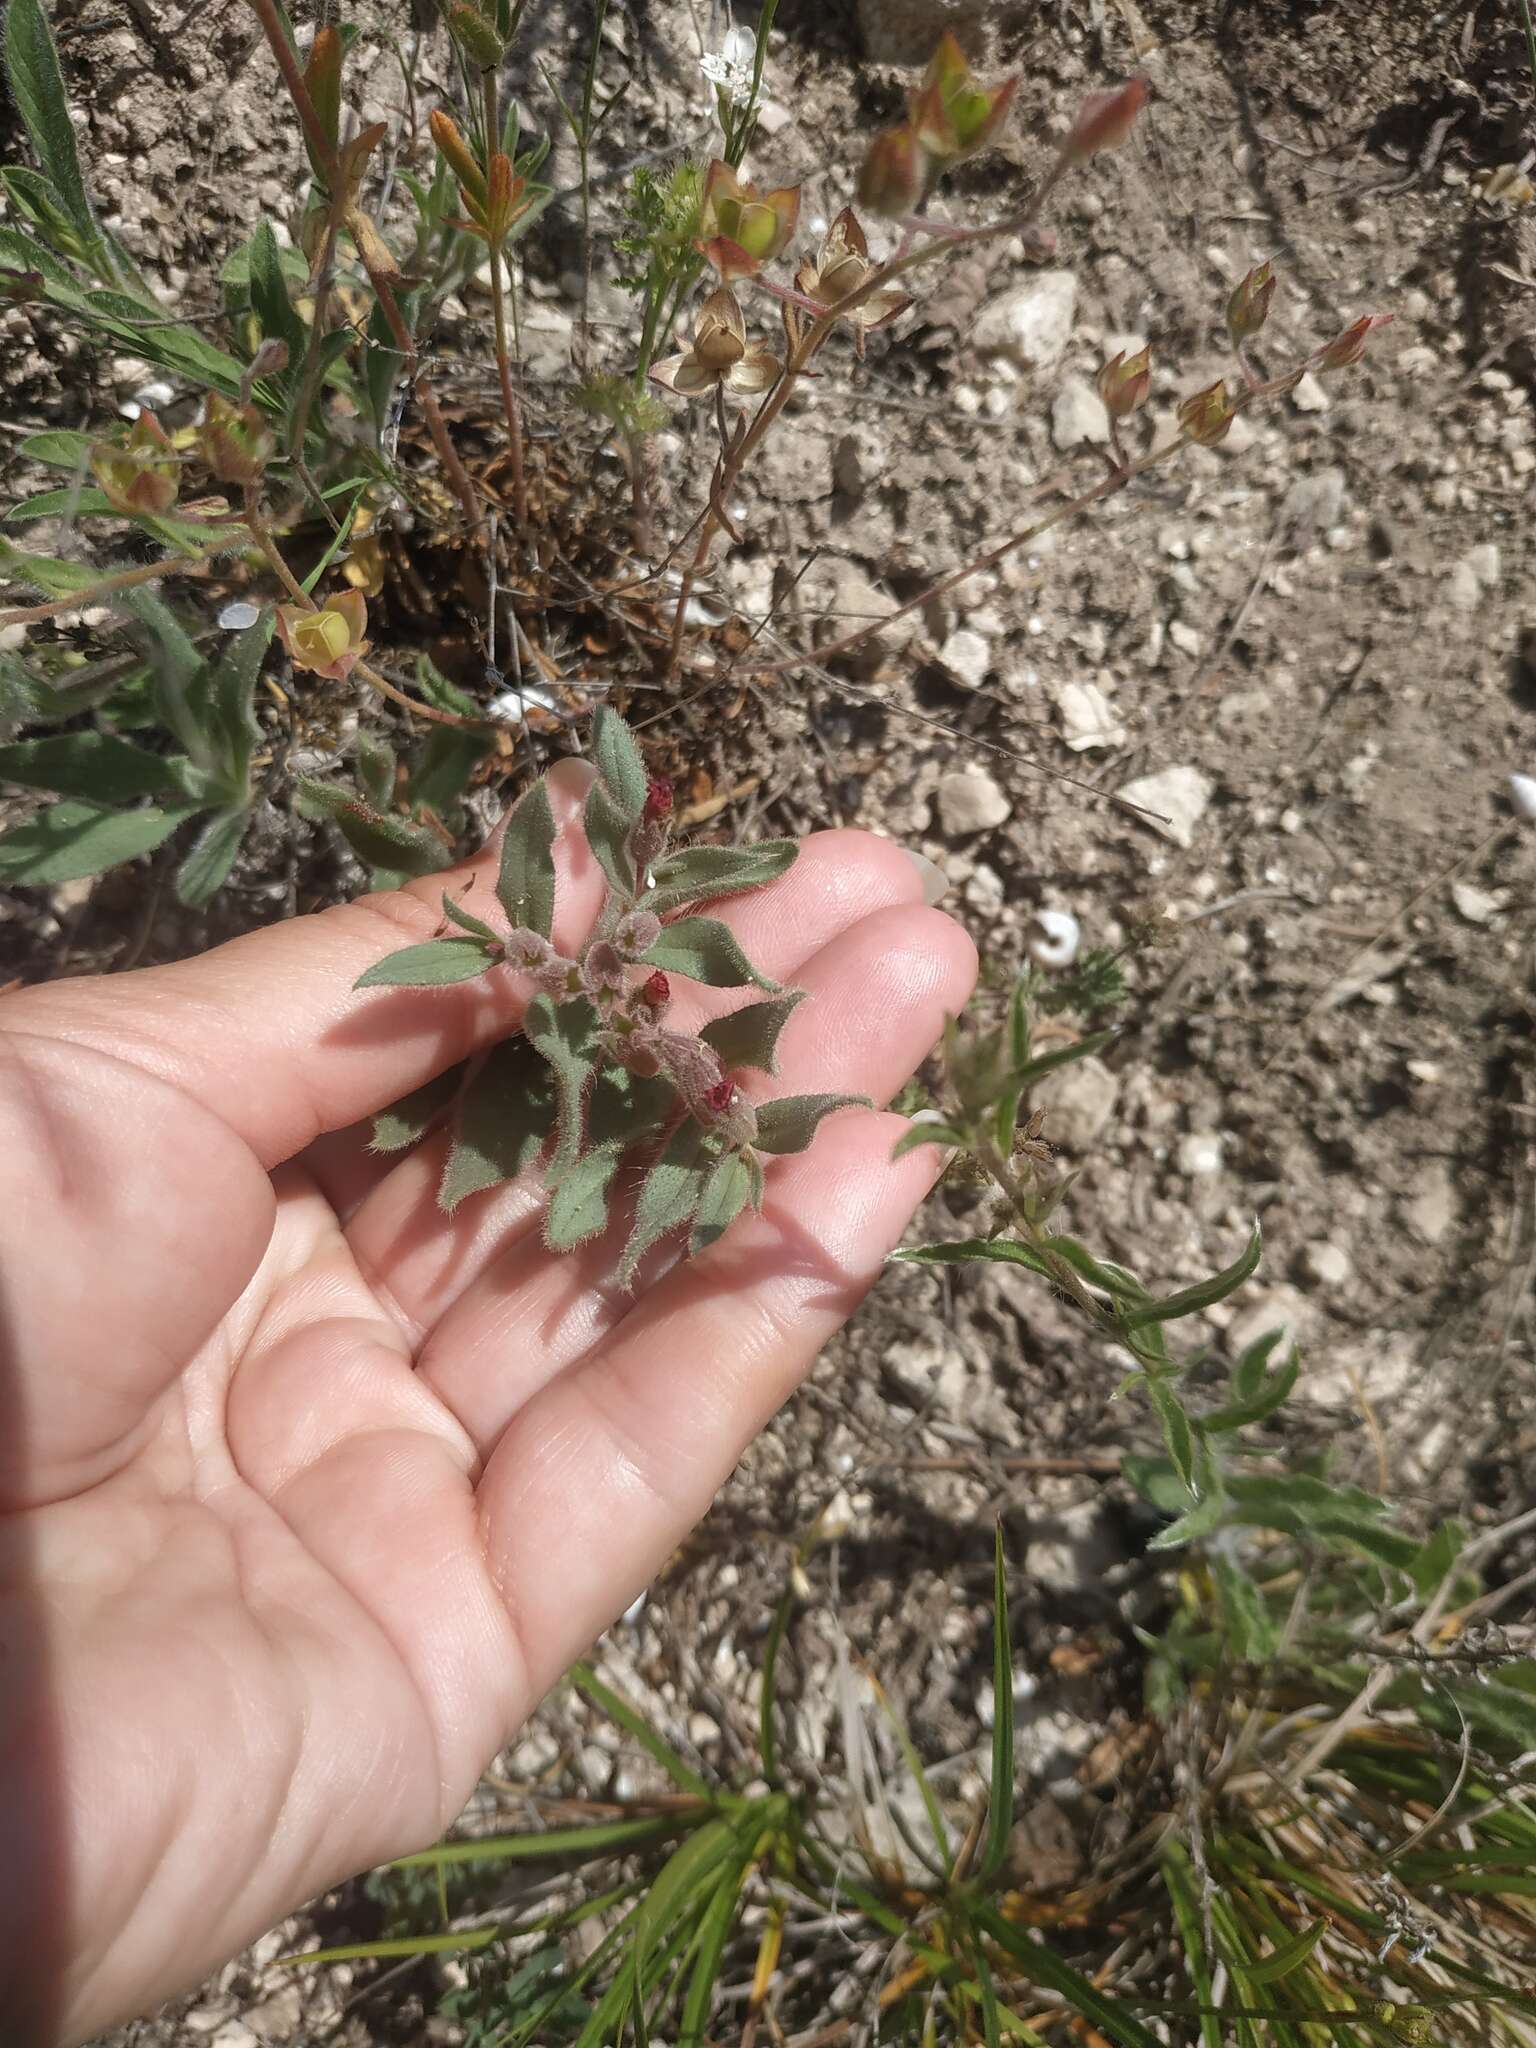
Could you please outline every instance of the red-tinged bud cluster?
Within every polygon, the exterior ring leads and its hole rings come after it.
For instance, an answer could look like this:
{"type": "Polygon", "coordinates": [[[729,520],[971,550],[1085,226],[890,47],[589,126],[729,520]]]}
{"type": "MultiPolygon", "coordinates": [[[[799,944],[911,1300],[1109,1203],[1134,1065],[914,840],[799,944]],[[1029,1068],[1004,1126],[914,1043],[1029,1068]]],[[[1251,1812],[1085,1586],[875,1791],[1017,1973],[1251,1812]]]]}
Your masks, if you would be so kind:
{"type": "Polygon", "coordinates": [[[1098,381],[1099,394],[1108,412],[1117,419],[1127,417],[1144,403],[1150,389],[1150,352],[1145,348],[1127,359],[1123,351],[1114,355],[1101,369],[1098,381]]]}
{"type": "Polygon", "coordinates": [[[877,136],[868,153],[857,184],[860,202],[876,213],[896,219],[918,208],[935,177],[953,164],[987,147],[1001,128],[1018,85],[1016,77],[987,88],[976,82],[957,39],[946,31],[909,106],[909,120],[877,136]]]}
{"type": "Polygon", "coordinates": [[[737,1091],[734,1083],[728,1077],[724,1077],[704,1092],[703,1105],[710,1114],[717,1117],[726,1115],[732,1107],[737,1091]]]}
{"type": "Polygon", "coordinates": [[[1104,150],[1121,146],[1128,139],[1137,117],[1146,103],[1149,90],[1146,79],[1137,76],[1122,86],[1090,95],[1084,102],[1063,146],[1063,156],[1073,162],[1080,162],[1104,150]]]}
{"type": "Polygon", "coordinates": [[[1177,417],[1187,434],[1202,446],[1215,446],[1225,438],[1235,415],[1224,380],[1219,380],[1180,403],[1177,417]]]}
{"type": "Polygon", "coordinates": [[[670,817],[674,808],[674,793],[670,782],[657,777],[649,782],[643,810],[643,821],[649,825],[661,824],[670,817]]]}
{"type": "Polygon", "coordinates": [[[664,1008],[670,1000],[671,991],[669,977],[663,972],[657,969],[648,978],[639,990],[640,998],[648,1007],[658,1011],[664,1008]]]}
{"type": "Polygon", "coordinates": [[[1319,370],[1329,371],[1348,367],[1359,361],[1364,351],[1367,337],[1374,328],[1390,323],[1394,315],[1364,316],[1355,322],[1320,352],[1317,359],[1319,370]]]}

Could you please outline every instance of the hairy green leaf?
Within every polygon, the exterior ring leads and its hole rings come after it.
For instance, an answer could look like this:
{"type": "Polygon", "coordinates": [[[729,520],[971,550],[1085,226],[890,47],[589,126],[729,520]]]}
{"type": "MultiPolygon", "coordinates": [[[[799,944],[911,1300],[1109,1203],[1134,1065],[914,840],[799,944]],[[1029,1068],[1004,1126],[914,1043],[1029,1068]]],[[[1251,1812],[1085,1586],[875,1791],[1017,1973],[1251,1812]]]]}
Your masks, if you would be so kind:
{"type": "Polygon", "coordinates": [[[893,1147],[891,1157],[893,1162],[924,1146],[959,1147],[964,1144],[964,1134],[941,1121],[925,1121],[914,1120],[906,1132],[900,1136],[893,1147]]]}
{"type": "MultiPolygon", "coordinates": [[[[51,598],[69,597],[85,590],[128,565],[120,563],[95,566],[65,559],[31,554],[0,537],[0,575],[38,590],[51,598]]],[[[4,231],[0,229],[0,258],[4,257],[4,231]]]]}
{"type": "Polygon", "coordinates": [[[776,1047],[780,1035],[791,1014],[805,998],[805,990],[792,990],[766,1001],[748,1004],[705,1025],[698,1036],[718,1054],[723,1067],[729,1071],[748,1067],[771,1075],[777,1073],[776,1047]]]}
{"type": "Polygon", "coordinates": [[[492,734],[434,725],[426,737],[413,764],[407,786],[408,801],[445,817],[455,814],[476,769],[496,745],[492,734]]]}
{"type": "Polygon", "coordinates": [[[20,443],[17,451],[21,456],[43,465],[83,474],[89,467],[91,455],[96,443],[91,435],[74,430],[56,429],[28,435],[20,443]]]}
{"type": "Polygon", "coordinates": [[[186,785],[170,761],[115,736],[93,731],[78,731],[19,741],[0,747],[0,779],[25,787],[45,789],[103,804],[121,803],[140,796],[186,795],[186,785]]]}
{"type": "Polygon", "coordinates": [[[403,1150],[419,1141],[439,1118],[457,1094],[465,1079],[466,1063],[459,1062],[398,1100],[373,1118],[369,1150],[382,1155],[403,1150]]]}
{"type": "Polygon", "coordinates": [[[443,915],[462,930],[481,940],[496,944],[502,944],[502,937],[488,923],[464,909],[461,904],[445,893],[442,898],[443,915]]]}
{"type": "Polygon", "coordinates": [[[547,939],[552,934],[557,885],[552,851],[556,828],[546,787],[541,779],[525,793],[511,814],[503,840],[496,895],[512,926],[531,929],[547,939]]]}
{"type": "Polygon", "coordinates": [[[231,800],[242,801],[250,795],[250,765],[262,732],[254,710],[256,688],[275,625],[275,608],[267,605],[252,624],[235,635],[218,660],[205,666],[189,689],[191,714],[203,729],[231,800]]]}
{"type": "Polygon", "coordinates": [[[129,811],[102,810],[70,799],[50,807],[0,838],[0,878],[11,884],[57,883],[90,876],[150,851],[162,844],[184,820],[197,812],[196,804],[170,808],[151,807],[129,811]]]}
{"type": "Polygon", "coordinates": [[[397,760],[394,748],[386,741],[361,729],[354,739],[353,754],[360,790],[367,801],[375,810],[388,811],[393,805],[396,790],[397,760]]]}
{"type": "Polygon", "coordinates": [[[693,1219],[689,1250],[695,1255],[719,1239],[746,1206],[751,1192],[751,1176],[746,1162],[739,1153],[731,1152],[719,1158],[704,1184],[693,1219]]]}
{"type": "Polygon", "coordinates": [[[10,507],[5,514],[7,524],[19,525],[44,519],[95,516],[123,517],[102,491],[93,485],[75,483],[68,486],[53,488],[29,497],[10,507]]]}
{"type": "Polygon", "coordinates": [[[466,937],[432,940],[401,949],[380,960],[358,977],[353,988],[442,986],[475,978],[497,963],[490,949],[480,940],[466,937]]]}
{"type": "Polygon", "coordinates": [[[994,1552],[993,1678],[994,1696],[991,1767],[986,1835],[977,1872],[978,1881],[990,1880],[1003,1868],[1012,1840],[1015,1796],[1012,1649],[1006,1586],[1006,1563],[1001,1524],[995,1529],[994,1552]]]}
{"type": "Polygon", "coordinates": [[[102,274],[134,279],[133,269],[95,220],[85,188],[62,74],[47,16],[39,0],[10,0],[5,23],[4,55],[8,80],[40,165],[78,237],[82,256],[102,274]]]}
{"type": "Polygon", "coordinates": [[[1180,1478],[1193,1495],[1195,1491],[1194,1458],[1194,1438],[1190,1418],[1172,1385],[1164,1378],[1148,1378],[1145,1383],[1148,1395],[1159,1419],[1167,1449],[1180,1478]]]}
{"type": "Polygon", "coordinates": [[[601,781],[592,784],[585,803],[583,818],[585,834],[592,852],[611,886],[627,904],[634,897],[636,885],[635,865],[630,846],[633,823],[601,781]]]}
{"type": "Polygon", "coordinates": [[[1265,1381],[1267,1361],[1284,1334],[1283,1329],[1278,1326],[1259,1337],[1244,1349],[1235,1363],[1233,1377],[1234,1390],[1239,1401],[1246,1402],[1256,1398],[1265,1381]]]}
{"type": "Polygon", "coordinates": [[[644,956],[645,964],[714,987],[733,987],[753,984],[777,995],[780,986],[756,970],[747,959],[730,928],[715,919],[689,917],[665,927],[660,937],[644,956]]]}
{"type": "Polygon", "coordinates": [[[602,705],[595,712],[592,731],[593,753],[599,775],[631,829],[643,813],[648,787],[648,774],[638,746],[627,724],[610,706],[602,705]]]}
{"type": "Polygon", "coordinates": [[[784,874],[797,858],[798,843],[784,838],[738,849],[704,846],[683,849],[658,859],[653,868],[653,883],[641,899],[642,906],[662,916],[682,907],[758,888],[784,874]]]}
{"type": "Polygon", "coordinates": [[[263,218],[251,238],[249,279],[251,300],[264,339],[281,340],[290,350],[289,375],[301,364],[307,341],[307,330],[290,300],[283,272],[278,244],[271,224],[263,218]]]}
{"type": "Polygon", "coordinates": [[[551,1250],[566,1251],[599,1235],[607,1227],[609,1194],[621,1157],[617,1150],[610,1148],[591,1152],[576,1160],[553,1182],[544,1220],[544,1240],[551,1250]]]}
{"type": "Polygon", "coordinates": [[[1228,1403],[1201,1418],[1201,1428],[1209,1433],[1224,1433],[1265,1420],[1282,1406],[1294,1388],[1300,1372],[1300,1355],[1293,1350],[1291,1357],[1265,1378],[1249,1398],[1228,1403]]]}
{"type": "Polygon", "coordinates": [[[619,1271],[620,1284],[631,1287],[640,1260],[657,1241],[690,1222],[698,1209],[718,1151],[718,1143],[690,1118],[677,1130],[643,1179],[631,1235],[626,1245],[619,1271]]]}
{"type": "Polygon", "coordinates": [[[1011,1238],[983,1239],[976,1238],[933,1245],[900,1248],[889,1255],[891,1260],[922,1265],[945,1265],[989,1261],[1020,1265],[1044,1277],[1050,1278],[1050,1267],[1033,1249],[1011,1238]]]}
{"type": "Polygon", "coordinates": [[[1321,1918],[1312,1922],[1291,1940],[1284,1943],[1267,1956],[1244,1964],[1244,1973],[1250,1984],[1257,1986],[1278,1982],[1293,1972],[1309,1958],[1326,1929],[1328,1922],[1321,1918]]]}
{"type": "Polygon", "coordinates": [[[217,812],[208,819],[191,848],[176,870],[175,887],[179,901],[191,908],[201,908],[213,898],[228,878],[250,822],[250,811],[242,805],[217,812]]]}
{"type": "Polygon", "coordinates": [[[438,871],[448,864],[451,853],[434,834],[405,820],[375,811],[354,790],[306,777],[299,780],[297,791],[300,814],[324,818],[335,824],[353,851],[372,868],[414,877],[438,871]]]}
{"type": "Polygon", "coordinates": [[[781,1098],[761,1105],[757,1109],[757,1134],[753,1141],[756,1149],[776,1154],[802,1152],[812,1143],[821,1119],[845,1107],[872,1107],[868,1097],[845,1094],[821,1094],[781,1098]]]}
{"type": "Polygon", "coordinates": [[[464,1198],[528,1173],[535,1166],[556,1123],[556,1094],[550,1070],[525,1037],[517,1036],[494,1047],[475,1072],[459,1103],[451,1146],[438,1193],[439,1206],[450,1214],[464,1198]]]}
{"type": "Polygon", "coordinates": [[[1258,1585],[1241,1565],[1219,1548],[1214,1548],[1206,1555],[1228,1630],[1232,1654],[1240,1661],[1258,1664],[1268,1663],[1278,1644],[1279,1632],[1258,1585]]]}
{"type": "Polygon", "coordinates": [[[1256,1222],[1250,1238],[1242,1254],[1231,1265],[1209,1278],[1158,1301],[1145,1302],[1125,1313],[1126,1328],[1133,1330],[1194,1314],[1224,1299],[1253,1274],[1259,1264],[1263,1238],[1256,1222]]]}
{"type": "Polygon", "coordinates": [[[559,1107],[557,1147],[549,1169],[552,1181],[566,1171],[582,1149],[584,1095],[597,1057],[598,1019],[594,1006],[584,997],[570,998],[557,1004],[548,995],[540,995],[530,1004],[523,1023],[527,1038],[553,1070],[559,1107]]]}

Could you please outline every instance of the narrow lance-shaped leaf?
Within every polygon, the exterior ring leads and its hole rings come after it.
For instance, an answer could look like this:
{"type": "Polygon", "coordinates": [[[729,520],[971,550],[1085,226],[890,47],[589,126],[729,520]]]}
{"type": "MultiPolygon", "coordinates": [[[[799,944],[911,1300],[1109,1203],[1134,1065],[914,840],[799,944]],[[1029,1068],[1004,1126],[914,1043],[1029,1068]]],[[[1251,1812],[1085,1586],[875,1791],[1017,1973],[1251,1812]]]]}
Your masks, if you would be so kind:
{"type": "Polygon", "coordinates": [[[382,1154],[403,1150],[419,1141],[441,1116],[462,1086],[466,1071],[465,1062],[460,1062],[398,1100],[374,1117],[369,1146],[370,1151],[382,1154]]]}
{"type": "Polygon", "coordinates": [[[763,842],[745,848],[701,847],[687,848],[660,858],[653,867],[653,884],[641,899],[643,906],[662,916],[682,907],[758,888],[786,873],[798,855],[798,843],[788,839],[763,842]]]}
{"type": "Polygon", "coordinates": [[[488,923],[466,910],[463,905],[445,893],[442,898],[443,915],[462,930],[486,942],[502,944],[502,937],[488,923]]]}
{"type": "Polygon", "coordinates": [[[752,1179],[747,1163],[740,1154],[732,1152],[720,1158],[704,1184],[693,1220],[689,1249],[694,1256],[719,1239],[736,1219],[747,1204],[752,1190],[752,1179]]]}
{"type": "Polygon", "coordinates": [[[354,983],[354,988],[383,987],[418,987],[447,985],[472,979],[498,963],[494,951],[479,939],[450,937],[416,944],[394,952],[364,971],[354,983]]]}
{"type": "Polygon", "coordinates": [[[1195,1492],[1194,1435],[1189,1416],[1172,1385],[1163,1378],[1147,1378],[1146,1383],[1147,1393],[1158,1415],[1169,1454],[1180,1477],[1193,1496],[1195,1492]]]}
{"type": "Polygon", "coordinates": [[[170,761],[114,735],[91,731],[78,731],[19,741],[0,748],[0,780],[26,787],[45,789],[103,804],[127,801],[137,797],[185,793],[185,784],[170,761]]]}
{"type": "Polygon", "coordinates": [[[1244,1252],[1231,1265],[1204,1281],[1195,1284],[1159,1301],[1145,1302],[1127,1311],[1124,1318],[1127,1329],[1134,1330],[1197,1313],[1227,1297],[1257,1270],[1262,1250],[1261,1230],[1256,1223],[1244,1252]]]}
{"type": "Polygon", "coordinates": [[[849,1107],[871,1107],[869,1097],[843,1094],[823,1094],[780,1098],[761,1105],[757,1109],[757,1132],[753,1142],[756,1149],[777,1154],[801,1152],[810,1145],[823,1118],[838,1110],[849,1107]]]}
{"type": "Polygon", "coordinates": [[[889,1254],[893,1261],[923,1265],[948,1265],[987,1261],[1019,1265],[1044,1277],[1051,1278],[1049,1265],[1031,1248],[1013,1239],[971,1239],[926,1246],[904,1247],[889,1254]]]}
{"type": "Polygon", "coordinates": [[[772,1075],[777,1073],[776,1046],[783,1028],[807,993],[802,990],[791,990],[782,995],[746,1005],[705,1025],[698,1035],[716,1052],[726,1071],[750,1068],[772,1075]]]}
{"type": "Polygon", "coordinates": [[[374,811],[355,791],[301,777],[297,791],[300,814],[324,818],[335,824],[353,851],[372,868],[415,877],[436,872],[448,864],[450,851],[434,834],[403,819],[374,811]]]}
{"type": "Polygon", "coordinates": [[[647,770],[635,739],[623,719],[606,704],[595,712],[592,733],[594,759],[603,782],[631,828],[638,821],[644,808],[648,786],[647,770]]]}
{"type": "Polygon", "coordinates": [[[1265,1985],[1279,1981],[1293,1972],[1310,1957],[1327,1927],[1326,1920],[1317,1919],[1291,1940],[1283,1944],[1266,1957],[1244,1965],[1244,1973],[1252,1985],[1265,1985]]]}
{"type": "Polygon", "coordinates": [[[586,998],[580,997],[557,1004],[547,995],[540,995],[530,1004],[523,1023],[527,1038],[553,1070],[558,1100],[558,1140],[550,1171],[552,1180],[567,1170],[581,1151],[584,1096],[596,1059],[598,1022],[596,1011],[586,998]]]}
{"type": "Polygon", "coordinates": [[[514,1037],[494,1047],[475,1072],[464,1093],[454,1122],[453,1137],[438,1193],[439,1206],[450,1214],[463,1199],[531,1171],[544,1149],[555,1122],[555,1092],[550,1070],[524,1037],[514,1037]]]}
{"type": "Polygon", "coordinates": [[[709,1135],[691,1118],[675,1132],[662,1153],[645,1175],[637,1204],[634,1225],[621,1262],[619,1277],[622,1286],[631,1287],[641,1257],[660,1239],[690,1222],[698,1208],[716,1158],[709,1135]]]}
{"type": "Polygon", "coordinates": [[[590,789],[584,806],[583,821],[586,838],[593,854],[611,886],[626,904],[634,898],[636,891],[636,871],[630,841],[633,827],[630,819],[602,782],[595,782],[590,789]]]}
{"type": "Polygon", "coordinates": [[[1012,1656],[1006,1585],[1006,1561],[1000,1524],[995,1532],[994,1559],[994,1711],[987,1830],[976,1879],[984,1883],[1002,1869],[1012,1841],[1014,1805],[1014,1746],[1012,1656]]]}
{"type": "Polygon", "coordinates": [[[191,908],[200,908],[209,903],[228,878],[250,822],[250,811],[242,805],[216,813],[211,817],[178,867],[175,880],[176,894],[181,902],[191,908]]]}
{"type": "Polygon", "coordinates": [[[85,878],[155,849],[200,806],[188,805],[173,809],[154,807],[124,812],[100,809],[80,802],[66,801],[49,807],[0,839],[0,877],[12,884],[55,883],[85,878]]]}
{"type": "Polygon", "coordinates": [[[644,956],[647,965],[714,987],[733,987],[753,984],[777,995],[780,986],[752,967],[728,925],[706,918],[684,918],[664,928],[660,937],[644,956]]]}
{"type": "Polygon", "coordinates": [[[541,779],[528,790],[512,811],[503,841],[496,896],[513,927],[529,928],[547,939],[552,934],[555,910],[556,880],[553,852],[555,824],[547,790],[541,779]]]}
{"type": "Polygon", "coordinates": [[[211,736],[213,760],[233,801],[245,800],[250,790],[250,765],[261,730],[254,711],[255,690],[277,618],[274,606],[266,606],[254,623],[236,635],[220,659],[205,670],[192,688],[192,710],[211,736]]]}
{"type": "Polygon", "coordinates": [[[599,1235],[607,1227],[609,1194],[622,1155],[612,1147],[590,1152],[572,1163],[552,1185],[544,1220],[544,1241],[553,1251],[569,1250],[599,1235]]]}
{"type": "Polygon", "coordinates": [[[1293,1350],[1291,1357],[1269,1374],[1250,1398],[1229,1403],[1201,1418],[1201,1428],[1209,1433],[1223,1433],[1264,1421],[1282,1406],[1296,1385],[1300,1370],[1300,1355],[1293,1350]]]}

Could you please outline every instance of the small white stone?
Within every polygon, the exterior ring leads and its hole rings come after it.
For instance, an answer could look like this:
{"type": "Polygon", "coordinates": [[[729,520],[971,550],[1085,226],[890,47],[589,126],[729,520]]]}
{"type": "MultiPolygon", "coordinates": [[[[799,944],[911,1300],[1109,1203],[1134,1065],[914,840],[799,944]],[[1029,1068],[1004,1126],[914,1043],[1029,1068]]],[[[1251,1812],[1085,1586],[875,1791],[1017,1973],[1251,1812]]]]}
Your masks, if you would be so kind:
{"type": "Polygon", "coordinates": [[[971,689],[981,688],[991,665],[991,649],[983,634],[962,626],[950,634],[941,647],[939,657],[942,664],[956,680],[971,689]]]}
{"type": "Polygon", "coordinates": [[[233,601],[223,607],[218,616],[217,623],[220,628],[227,631],[237,631],[245,629],[255,624],[260,615],[258,607],[245,601],[233,601]]]}
{"type": "Polygon", "coordinates": [[[1182,620],[1176,620],[1169,623],[1168,636],[1173,645],[1192,659],[1199,656],[1201,645],[1199,632],[1182,620]]]}
{"type": "Polygon", "coordinates": [[[1176,765],[1127,783],[1118,793],[1127,802],[1159,815],[1138,820],[1186,850],[1193,845],[1195,828],[1214,792],[1214,782],[1190,765],[1176,765]]]}
{"type": "Polygon", "coordinates": [[[1405,1062],[1407,1072],[1415,1079],[1427,1085],[1437,1085],[1442,1077],[1442,1069],[1439,1063],[1433,1060],[1421,1058],[1411,1058],[1405,1062]]]}
{"type": "Polygon", "coordinates": [[[1463,882],[1458,882],[1451,885],[1451,896],[1457,912],[1468,922],[1475,925],[1487,925],[1504,905],[1505,897],[1503,892],[1489,892],[1463,882]]]}
{"type": "Polygon", "coordinates": [[[1093,1144],[1109,1123],[1121,1085],[1118,1076],[1096,1057],[1088,1056],[1048,1075],[1033,1092],[1034,1105],[1046,1112],[1045,1137],[1051,1143],[1072,1151],[1083,1151],[1093,1144]]]}
{"type": "Polygon", "coordinates": [[[1518,817],[1527,822],[1536,822],[1536,777],[1513,773],[1508,778],[1511,805],[1518,817]]]}
{"type": "Polygon", "coordinates": [[[953,836],[963,836],[992,829],[1004,823],[1011,814],[1011,804],[993,779],[982,770],[954,772],[940,779],[935,793],[943,829],[953,836]]]}
{"type": "Polygon", "coordinates": [[[1177,1163],[1180,1172],[1191,1177],[1207,1176],[1220,1171],[1223,1161],[1223,1142],[1220,1134],[1208,1132],[1190,1132],[1180,1142],[1177,1153],[1177,1163]]]}
{"type": "MultiPolygon", "coordinates": [[[[24,624],[12,624],[0,628],[0,653],[14,652],[24,645],[27,637],[27,630],[24,624]]],[[[1512,781],[1522,779],[1512,777],[1512,781]]]]}
{"type": "Polygon", "coordinates": [[[1056,704],[1062,725],[1065,744],[1074,752],[1120,746],[1126,738],[1126,729],[1119,722],[1108,699],[1097,684],[1067,683],[1056,694],[1056,704]]]}
{"type": "Polygon", "coordinates": [[[1439,1244],[1449,1233],[1456,1219],[1457,1203],[1455,1188],[1449,1171],[1443,1162],[1432,1162],[1426,1170],[1419,1191],[1404,1205],[1404,1216],[1410,1230],[1421,1242],[1431,1246],[1439,1244]]]}
{"type": "Polygon", "coordinates": [[[1080,445],[1108,445],[1110,441],[1110,425],[1108,412],[1097,391],[1083,378],[1068,378],[1063,383],[1054,401],[1052,411],[1052,436],[1057,449],[1067,453],[1080,445]]]}
{"type": "Polygon", "coordinates": [[[1064,354],[1070,338],[1076,309],[1077,287],[1073,272],[1047,269],[995,297],[981,309],[972,329],[971,340],[977,351],[998,354],[1029,370],[1044,370],[1053,367],[1064,354]]]}
{"type": "Polygon", "coordinates": [[[1483,590],[1492,591],[1498,587],[1502,574],[1500,550],[1496,543],[1486,542],[1477,545],[1467,551],[1463,559],[1483,590]]]}
{"type": "Polygon", "coordinates": [[[1081,934],[1078,920],[1069,912],[1044,908],[1033,915],[1026,928],[1024,948],[1027,956],[1037,965],[1059,971],[1071,965],[1079,950],[1081,934]]]}
{"type": "Polygon", "coordinates": [[[1315,1240],[1303,1245],[1300,1256],[1300,1266],[1305,1277],[1317,1286],[1328,1288],[1340,1288],[1347,1282],[1352,1272],[1352,1263],[1347,1253],[1340,1247],[1327,1240],[1315,1240]]]}
{"type": "Polygon", "coordinates": [[[1296,410],[1306,413],[1320,413],[1329,409],[1331,402],[1323,386],[1311,372],[1307,372],[1300,379],[1291,393],[1291,401],[1296,410]]]}
{"type": "Polygon", "coordinates": [[[1303,1337],[1313,1313],[1305,1297],[1292,1287],[1277,1285],[1238,1313],[1224,1334],[1225,1347],[1236,1357],[1271,1331],[1279,1331],[1277,1343],[1269,1355],[1271,1365],[1284,1358],[1292,1346],[1303,1337]]]}

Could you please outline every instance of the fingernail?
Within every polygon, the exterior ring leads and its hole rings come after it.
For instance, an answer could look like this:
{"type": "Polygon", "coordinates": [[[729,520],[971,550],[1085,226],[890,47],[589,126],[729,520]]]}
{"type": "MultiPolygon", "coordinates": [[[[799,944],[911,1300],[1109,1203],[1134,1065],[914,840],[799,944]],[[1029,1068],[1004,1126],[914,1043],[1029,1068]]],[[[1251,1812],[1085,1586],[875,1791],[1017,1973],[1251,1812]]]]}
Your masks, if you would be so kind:
{"type": "Polygon", "coordinates": [[[938,905],[950,893],[952,886],[950,879],[939,865],[926,855],[910,847],[903,847],[903,851],[916,869],[921,880],[924,903],[931,907],[938,905]]]}

